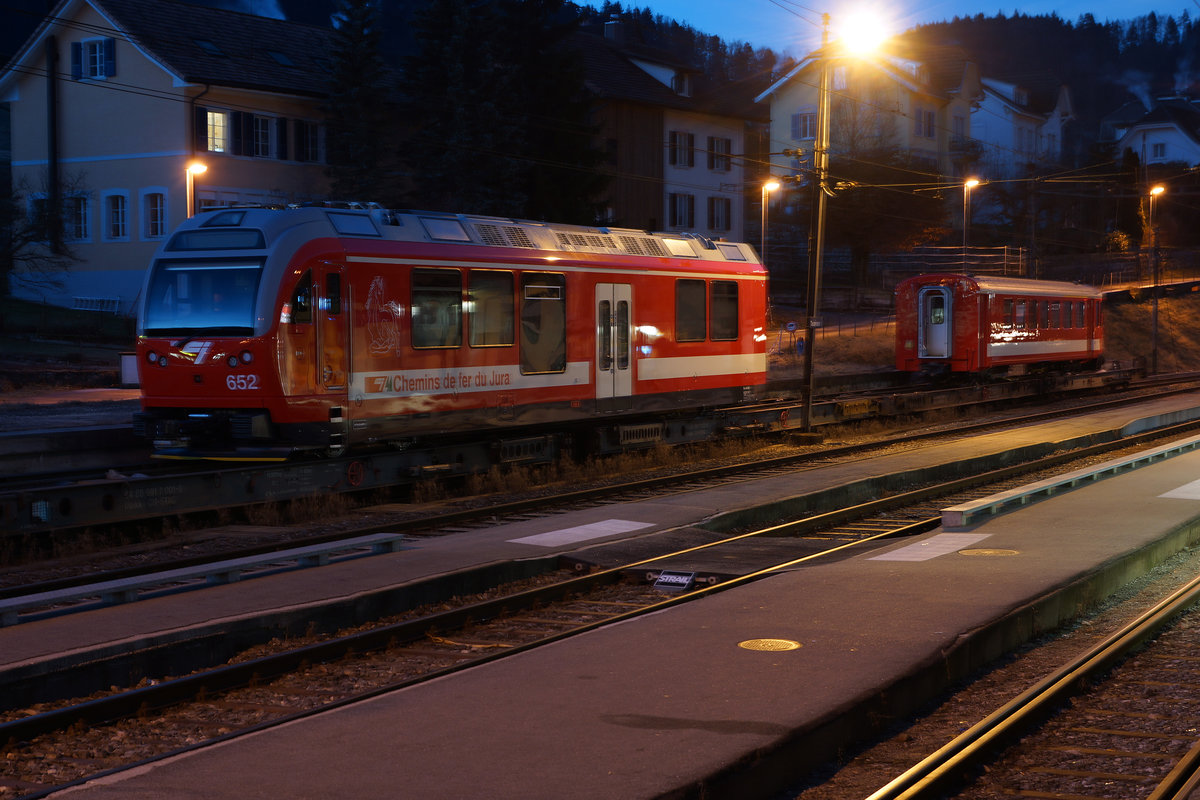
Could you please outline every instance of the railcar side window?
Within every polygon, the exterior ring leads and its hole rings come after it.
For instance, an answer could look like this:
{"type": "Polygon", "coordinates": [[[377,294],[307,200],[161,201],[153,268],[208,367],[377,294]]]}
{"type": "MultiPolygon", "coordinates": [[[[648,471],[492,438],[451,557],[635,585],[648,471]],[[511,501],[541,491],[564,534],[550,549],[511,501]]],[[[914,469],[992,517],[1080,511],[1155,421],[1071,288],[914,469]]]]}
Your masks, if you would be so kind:
{"type": "Polygon", "coordinates": [[[328,273],[326,277],[326,310],[329,315],[337,315],[341,313],[341,282],[339,273],[328,273]]]}
{"type": "Polygon", "coordinates": [[[1075,320],[1074,327],[1079,328],[1085,327],[1085,304],[1081,301],[1074,302],[1075,311],[1074,318],[1075,320]]]}
{"type": "Polygon", "coordinates": [[[1049,302],[1049,327],[1056,329],[1061,327],[1061,316],[1062,304],[1059,302],[1049,302]]]}
{"type": "Polygon", "coordinates": [[[427,269],[419,268],[412,271],[411,327],[412,347],[417,348],[432,348],[459,347],[462,342],[462,316],[461,312],[462,290],[461,272],[456,269],[427,269]]]}
{"type": "Polygon", "coordinates": [[[706,337],[706,318],[705,285],[704,280],[682,279],[676,282],[676,341],[703,341],[706,337]]]}
{"type": "Polygon", "coordinates": [[[1024,329],[1026,326],[1027,312],[1027,301],[1023,300],[1017,300],[1015,306],[1015,310],[1014,329],[1024,329]]]}
{"type": "Polygon", "coordinates": [[[736,282],[728,281],[713,281],[710,285],[710,308],[711,320],[710,325],[711,339],[716,340],[735,340],[738,336],[738,287],[736,282]]]}
{"type": "Polygon", "coordinates": [[[945,323],[945,298],[939,294],[929,296],[929,323],[935,325],[940,325],[945,323]]]}
{"type": "Polygon", "coordinates": [[[629,340],[630,321],[629,316],[629,301],[620,299],[617,304],[616,325],[617,353],[617,370],[628,370],[630,353],[629,340]]]}
{"type": "Polygon", "coordinates": [[[566,369],[566,339],[565,280],[563,275],[547,273],[524,273],[521,277],[520,340],[520,355],[522,374],[560,372],[566,369]]]}
{"type": "Polygon", "coordinates": [[[312,293],[312,278],[311,271],[306,271],[295,288],[290,304],[290,323],[312,323],[312,307],[311,303],[312,293]]]}
{"type": "Polygon", "coordinates": [[[1001,323],[1004,328],[1009,329],[1014,328],[1015,312],[1014,300],[1010,299],[1005,299],[1002,303],[1002,314],[1001,323]]]}
{"type": "Polygon", "coordinates": [[[512,345],[515,339],[514,328],[514,289],[513,274],[507,271],[471,270],[468,277],[468,307],[469,345],[475,347],[512,345]]]}

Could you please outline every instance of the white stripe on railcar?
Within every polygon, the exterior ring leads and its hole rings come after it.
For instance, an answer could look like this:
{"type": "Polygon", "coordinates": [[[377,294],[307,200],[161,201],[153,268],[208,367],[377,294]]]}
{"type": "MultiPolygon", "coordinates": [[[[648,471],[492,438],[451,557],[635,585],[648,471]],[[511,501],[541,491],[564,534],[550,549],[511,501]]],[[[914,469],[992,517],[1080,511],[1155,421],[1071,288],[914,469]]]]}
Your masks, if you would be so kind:
{"type": "Polygon", "coordinates": [[[756,373],[766,372],[767,362],[765,353],[747,353],[744,354],[654,358],[642,358],[637,361],[638,380],[660,380],[710,376],[756,373]]]}
{"type": "Polygon", "coordinates": [[[351,379],[357,395],[367,399],[395,398],[558,387],[572,385],[585,385],[590,382],[591,364],[586,361],[569,363],[563,372],[532,374],[522,374],[518,365],[496,365],[381,371],[355,373],[351,379]]]}
{"type": "MultiPolygon", "coordinates": [[[[1045,355],[1052,356],[1068,353],[1088,351],[1090,341],[1086,338],[1029,341],[989,342],[987,348],[988,357],[996,358],[1045,355]]],[[[1090,345],[1094,350],[1099,350],[1100,344],[1098,340],[1093,340],[1090,345]]]]}

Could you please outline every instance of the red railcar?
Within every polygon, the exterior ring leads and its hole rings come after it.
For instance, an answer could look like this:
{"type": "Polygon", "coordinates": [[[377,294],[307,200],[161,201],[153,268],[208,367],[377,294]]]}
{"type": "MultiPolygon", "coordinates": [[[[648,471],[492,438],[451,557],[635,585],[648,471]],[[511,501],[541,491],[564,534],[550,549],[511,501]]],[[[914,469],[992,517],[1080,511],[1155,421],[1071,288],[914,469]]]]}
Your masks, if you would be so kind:
{"type": "Polygon", "coordinates": [[[1102,293],[1093,287],[1073,283],[955,274],[929,274],[903,280],[895,290],[896,330],[896,369],[907,372],[1016,373],[1049,366],[1098,367],[1102,362],[1102,293]]]}
{"type": "Polygon", "coordinates": [[[236,208],[203,213],[183,224],[159,250],[147,273],[137,331],[142,408],[134,426],[163,453],[243,455],[341,447],[573,421],[733,402],[758,395],[766,380],[766,276],[751,246],[690,235],[550,224],[449,214],[313,207],[283,210],[236,208]]]}

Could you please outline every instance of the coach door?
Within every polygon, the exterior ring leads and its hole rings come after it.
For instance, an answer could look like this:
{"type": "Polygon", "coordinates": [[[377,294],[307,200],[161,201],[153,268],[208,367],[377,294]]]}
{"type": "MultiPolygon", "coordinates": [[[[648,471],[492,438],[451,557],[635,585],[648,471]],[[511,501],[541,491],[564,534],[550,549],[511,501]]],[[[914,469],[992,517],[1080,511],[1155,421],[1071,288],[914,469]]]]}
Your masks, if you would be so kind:
{"type": "Polygon", "coordinates": [[[631,360],[632,294],[630,285],[601,283],[596,285],[596,337],[595,370],[597,410],[611,411],[631,408],[632,379],[631,360]]]}
{"type": "Polygon", "coordinates": [[[951,354],[951,306],[952,298],[950,290],[945,287],[927,287],[920,290],[918,299],[920,312],[918,335],[918,356],[926,358],[948,358],[951,354]]]}
{"type": "Polygon", "coordinates": [[[318,384],[323,391],[331,393],[345,393],[347,386],[348,349],[348,304],[345,295],[344,268],[331,264],[318,268],[316,277],[319,287],[318,307],[316,315],[318,344],[318,384]]]}

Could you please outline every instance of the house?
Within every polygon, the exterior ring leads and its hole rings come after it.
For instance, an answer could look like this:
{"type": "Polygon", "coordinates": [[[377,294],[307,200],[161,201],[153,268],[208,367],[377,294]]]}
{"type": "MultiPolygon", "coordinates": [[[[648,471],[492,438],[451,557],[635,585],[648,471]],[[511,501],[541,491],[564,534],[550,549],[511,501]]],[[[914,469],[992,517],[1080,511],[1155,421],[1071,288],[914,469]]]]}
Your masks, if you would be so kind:
{"type": "Polygon", "coordinates": [[[61,210],[63,244],[75,258],[65,288],[13,285],[14,294],[55,304],[132,313],[151,254],[189,212],[188,185],[193,185],[195,210],[240,203],[286,203],[324,197],[326,190],[321,102],[328,73],[331,30],[167,0],[63,0],[47,15],[0,76],[0,101],[11,110],[13,186],[32,218],[44,217],[57,205],[61,210]],[[194,161],[208,169],[190,179],[186,169],[194,161]]]}
{"type": "Polygon", "coordinates": [[[734,86],[719,92],[706,89],[699,80],[698,71],[659,50],[626,40],[621,23],[609,22],[603,36],[581,32],[574,35],[570,43],[583,57],[586,85],[594,99],[599,139],[606,153],[611,180],[609,191],[609,221],[616,225],[653,230],[689,231],[736,241],[744,240],[746,208],[744,193],[748,170],[754,170],[745,155],[755,137],[754,128],[766,124],[767,108],[750,103],[734,86]]]}
{"type": "Polygon", "coordinates": [[[1200,105],[1184,97],[1171,97],[1157,100],[1148,112],[1142,107],[1140,116],[1129,118],[1118,124],[1110,123],[1116,139],[1116,152],[1119,158],[1127,149],[1133,151],[1144,166],[1172,163],[1181,163],[1191,166],[1200,165],[1200,105]]]}
{"type": "Polygon", "coordinates": [[[983,147],[980,169],[981,174],[992,180],[1025,176],[1030,165],[1062,164],[1065,127],[1075,118],[1069,90],[1057,80],[1047,76],[1028,76],[1009,80],[984,77],[982,81],[983,95],[971,114],[971,137],[983,147]]]}
{"type": "MultiPolygon", "coordinates": [[[[941,175],[966,175],[972,155],[965,147],[970,138],[971,109],[983,96],[977,67],[956,48],[926,48],[922,54],[892,54],[863,58],[835,58],[830,64],[831,119],[830,150],[833,154],[884,148],[895,149],[907,157],[910,163],[941,175]]],[[[827,64],[816,52],[806,58],[755,99],[771,104],[770,148],[774,175],[803,175],[802,161],[815,145],[821,68],[827,64]]]]}

